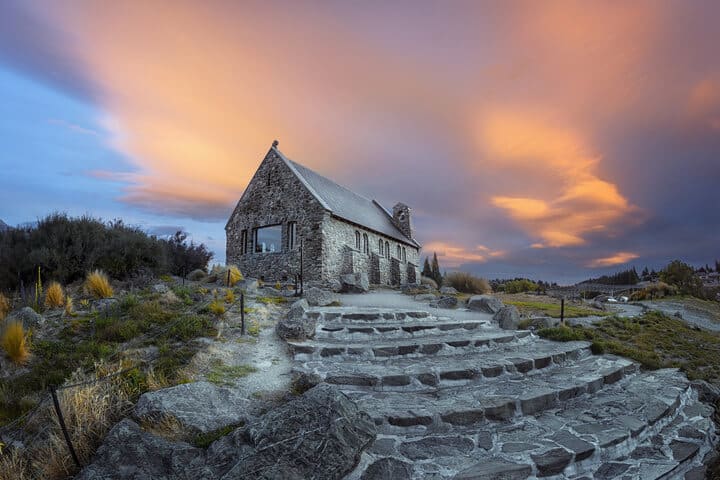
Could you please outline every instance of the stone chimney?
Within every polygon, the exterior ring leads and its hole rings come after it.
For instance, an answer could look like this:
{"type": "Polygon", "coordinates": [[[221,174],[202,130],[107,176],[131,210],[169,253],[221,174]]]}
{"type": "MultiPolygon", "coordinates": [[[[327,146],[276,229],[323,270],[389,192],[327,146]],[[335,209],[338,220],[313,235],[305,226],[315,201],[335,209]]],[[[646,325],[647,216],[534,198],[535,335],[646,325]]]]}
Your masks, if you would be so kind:
{"type": "Polygon", "coordinates": [[[411,220],[411,209],[406,205],[402,203],[397,203],[393,208],[393,220],[395,224],[404,235],[411,239],[413,238],[413,234],[411,220]]]}

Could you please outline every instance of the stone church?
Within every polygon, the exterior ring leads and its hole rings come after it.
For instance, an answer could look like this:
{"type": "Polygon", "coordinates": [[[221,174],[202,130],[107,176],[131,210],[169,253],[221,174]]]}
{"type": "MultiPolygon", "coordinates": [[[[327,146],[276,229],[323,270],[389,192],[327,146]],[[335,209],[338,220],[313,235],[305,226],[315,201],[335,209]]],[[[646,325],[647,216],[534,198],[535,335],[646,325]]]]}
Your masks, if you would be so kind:
{"type": "Polygon", "coordinates": [[[237,265],[245,275],[273,282],[291,280],[300,273],[301,249],[303,278],[307,282],[328,283],[347,273],[366,272],[371,284],[395,285],[418,282],[420,278],[419,263],[421,245],[413,238],[410,208],[402,203],[395,204],[391,213],[374,200],[370,200],[287,158],[279,149],[277,140],[269,150],[244,192],[226,224],[226,247],[227,263],[237,265]]]}

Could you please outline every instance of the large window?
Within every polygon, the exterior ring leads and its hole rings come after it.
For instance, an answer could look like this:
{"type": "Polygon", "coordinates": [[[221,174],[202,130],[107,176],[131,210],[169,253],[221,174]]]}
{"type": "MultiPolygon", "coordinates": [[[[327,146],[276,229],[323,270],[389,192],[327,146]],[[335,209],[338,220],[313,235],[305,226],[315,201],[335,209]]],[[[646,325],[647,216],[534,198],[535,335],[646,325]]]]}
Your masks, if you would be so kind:
{"type": "Polygon", "coordinates": [[[355,233],[355,248],[359,251],[361,247],[361,237],[360,232],[356,230],[355,233]]]}
{"type": "Polygon", "coordinates": [[[387,259],[390,259],[390,255],[391,255],[389,242],[386,241],[385,244],[385,255],[387,259]]]}
{"type": "Polygon", "coordinates": [[[363,234],[363,253],[368,254],[369,254],[369,241],[368,236],[367,234],[363,234]]]}
{"type": "Polygon", "coordinates": [[[401,247],[402,246],[398,245],[396,247],[396,258],[398,258],[398,260],[401,260],[401,247]]]}
{"type": "Polygon", "coordinates": [[[404,247],[402,247],[402,261],[405,262],[407,261],[406,250],[406,248],[404,247]]]}
{"type": "Polygon", "coordinates": [[[254,231],[254,242],[255,247],[254,250],[256,253],[277,252],[281,252],[281,247],[282,229],[281,225],[273,225],[257,228],[254,231]]]}
{"type": "Polygon", "coordinates": [[[384,256],[384,241],[381,239],[379,239],[379,244],[378,242],[379,250],[379,256],[384,256]]]}
{"type": "Polygon", "coordinates": [[[287,232],[288,238],[287,242],[288,250],[294,249],[296,242],[296,222],[288,222],[287,227],[288,225],[287,232]]]}

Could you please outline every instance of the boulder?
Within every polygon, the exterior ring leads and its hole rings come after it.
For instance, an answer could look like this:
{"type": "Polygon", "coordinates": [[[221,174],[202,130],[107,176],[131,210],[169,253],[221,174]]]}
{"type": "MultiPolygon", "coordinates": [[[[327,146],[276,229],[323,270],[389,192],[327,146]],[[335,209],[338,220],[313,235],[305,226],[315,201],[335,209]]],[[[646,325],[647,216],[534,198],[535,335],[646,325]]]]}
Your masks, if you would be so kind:
{"type": "Polygon", "coordinates": [[[467,307],[471,310],[493,314],[497,313],[504,305],[501,300],[491,295],[473,295],[468,301],[467,307]]]}
{"type": "Polygon", "coordinates": [[[294,371],[292,375],[291,386],[292,391],[297,394],[302,394],[319,384],[323,381],[322,377],[316,373],[306,372],[294,371]]]}
{"type": "Polygon", "coordinates": [[[187,275],[188,279],[192,281],[199,281],[203,280],[207,277],[207,273],[204,270],[200,269],[196,269],[192,271],[187,275]]]}
{"type": "Polygon", "coordinates": [[[337,279],[333,279],[329,281],[330,290],[336,293],[339,293],[342,289],[342,283],[337,279]]]}
{"type": "Polygon", "coordinates": [[[493,320],[499,323],[500,328],[508,330],[517,330],[520,322],[520,315],[518,310],[513,304],[508,306],[504,306],[493,316],[493,320]]]}
{"type": "Polygon", "coordinates": [[[169,289],[167,285],[163,283],[154,284],[151,288],[153,292],[161,294],[168,293],[169,289]]]}
{"type": "Polygon", "coordinates": [[[113,427],[94,456],[92,463],[84,468],[75,480],[113,479],[117,480],[154,479],[164,479],[217,478],[206,468],[203,450],[181,442],[172,442],[142,430],[138,424],[129,419],[124,419],[113,427]]]}
{"type": "Polygon", "coordinates": [[[440,293],[446,295],[454,295],[458,293],[458,291],[453,287],[446,286],[440,288],[440,293]]]}
{"type": "Polygon", "coordinates": [[[119,300],[115,298],[105,298],[103,299],[97,299],[92,301],[91,307],[91,311],[96,312],[105,312],[117,308],[119,304],[119,300]]]}
{"type": "Polygon", "coordinates": [[[312,287],[305,289],[304,296],[310,306],[327,306],[339,302],[337,295],[330,291],[321,289],[316,287],[312,287]]]}
{"type": "Polygon", "coordinates": [[[456,308],[458,304],[458,299],[453,296],[443,296],[437,300],[436,305],[439,308],[456,308]]]}
{"type": "Polygon", "coordinates": [[[537,317],[529,319],[529,323],[528,328],[533,327],[531,328],[538,329],[557,327],[560,323],[560,318],[544,317],[537,317]]]}
{"type": "Polygon", "coordinates": [[[146,393],[141,396],[134,409],[134,416],[138,419],[144,421],[157,421],[165,417],[173,417],[190,433],[194,434],[210,432],[231,425],[248,422],[248,417],[247,413],[249,400],[241,396],[238,391],[220,387],[208,382],[193,382],[146,393]]]}
{"type": "Polygon", "coordinates": [[[24,329],[34,328],[33,329],[45,323],[44,317],[36,312],[30,307],[23,307],[23,308],[10,314],[5,321],[9,323],[14,321],[18,322],[22,322],[24,329]]]}
{"type": "Polygon", "coordinates": [[[276,327],[277,334],[282,338],[288,340],[305,340],[314,337],[317,323],[317,319],[306,316],[305,312],[310,307],[306,299],[300,299],[293,303],[288,311],[287,316],[279,320],[276,327]]]}
{"type": "MultiPolygon", "coordinates": [[[[239,436],[256,451],[233,465],[221,478],[229,480],[257,478],[299,480],[303,479],[326,480],[343,478],[357,465],[362,451],[375,440],[376,427],[368,414],[358,409],[357,405],[336,388],[327,384],[320,384],[299,397],[267,413],[246,427],[219,441],[222,445],[239,436]]],[[[211,449],[213,456],[223,454],[217,446],[213,445],[211,449]]]]}
{"type": "Polygon", "coordinates": [[[363,272],[342,275],[341,280],[341,292],[346,293],[366,293],[369,289],[369,282],[367,273],[363,272]]]}
{"type": "Polygon", "coordinates": [[[259,287],[259,283],[257,279],[251,278],[245,278],[241,283],[240,281],[239,286],[243,289],[244,289],[246,293],[256,292],[257,291],[259,287]]]}

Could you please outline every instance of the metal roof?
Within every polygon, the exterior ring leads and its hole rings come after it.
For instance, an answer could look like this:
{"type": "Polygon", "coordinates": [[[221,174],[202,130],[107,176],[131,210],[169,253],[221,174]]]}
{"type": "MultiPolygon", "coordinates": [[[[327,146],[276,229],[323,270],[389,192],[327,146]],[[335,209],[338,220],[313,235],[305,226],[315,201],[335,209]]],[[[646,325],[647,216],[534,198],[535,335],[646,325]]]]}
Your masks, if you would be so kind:
{"type": "Polygon", "coordinates": [[[376,201],[361,196],[304,166],[289,159],[275,147],[272,147],[289,167],[323,206],[328,211],[335,216],[367,228],[402,242],[419,248],[420,246],[415,240],[404,235],[394,223],[392,217],[387,210],[376,201]]]}

